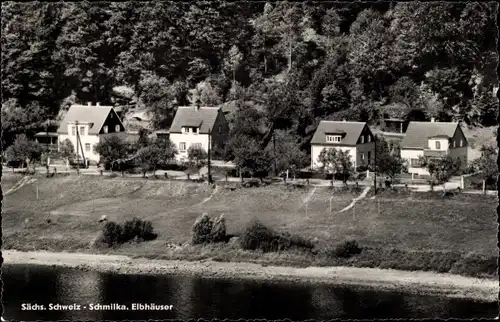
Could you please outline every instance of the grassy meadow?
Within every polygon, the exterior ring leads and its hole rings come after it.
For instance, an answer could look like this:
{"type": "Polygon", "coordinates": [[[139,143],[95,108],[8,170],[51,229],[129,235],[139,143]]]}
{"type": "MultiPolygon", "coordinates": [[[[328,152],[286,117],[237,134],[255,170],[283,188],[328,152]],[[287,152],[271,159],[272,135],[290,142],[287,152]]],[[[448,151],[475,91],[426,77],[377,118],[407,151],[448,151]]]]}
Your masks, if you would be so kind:
{"type": "Polygon", "coordinates": [[[273,265],[305,266],[312,265],[341,265],[437,271],[487,277],[496,276],[497,237],[496,207],[498,202],[496,197],[490,196],[460,194],[446,199],[441,198],[441,193],[397,193],[383,192],[373,199],[370,194],[349,210],[341,212],[360,193],[333,191],[329,188],[270,186],[265,187],[227,189],[222,185],[214,189],[204,184],[136,178],[79,176],[65,176],[50,178],[39,176],[37,180],[8,195],[4,200],[3,217],[4,249],[24,250],[77,251],[100,253],[116,253],[152,258],[196,260],[209,258],[222,261],[247,261],[273,265]],[[315,252],[294,250],[277,253],[265,253],[241,250],[235,243],[206,245],[189,245],[192,224],[203,211],[212,216],[225,215],[228,234],[238,236],[252,218],[256,218],[270,228],[315,241],[315,252]],[[158,236],[155,241],[125,244],[115,249],[102,249],[94,247],[103,225],[98,219],[105,214],[108,220],[120,223],[135,217],[151,221],[158,236]],[[322,251],[347,240],[356,240],[363,249],[362,253],[350,258],[333,258],[322,251]],[[170,244],[184,246],[176,248],[166,246],[170,244]],[[38,186],[38,201],[35,195],[38,186]]]}

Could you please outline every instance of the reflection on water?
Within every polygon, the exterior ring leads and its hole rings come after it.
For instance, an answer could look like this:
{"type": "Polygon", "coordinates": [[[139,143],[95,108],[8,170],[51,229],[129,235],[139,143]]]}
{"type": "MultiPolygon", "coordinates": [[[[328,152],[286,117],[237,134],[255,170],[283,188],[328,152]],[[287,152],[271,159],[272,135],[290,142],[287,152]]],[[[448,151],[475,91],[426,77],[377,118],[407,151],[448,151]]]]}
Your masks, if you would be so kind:
{"type": "Polygon", "coordinates": [[[470,301],[443,298],[361,290],[350,287],[335,287],[323,285],[217,280],[190,277],[105,274],[57,268],[17,265],[4,265],[3,270],[4,291],[3,300],[6,318],[18,320],[93,320],[221,318],[235,319],[239,318],[254,319],[258,318],[277,319],[289,318],[292,320],[346,318],[360,319],[379,318],[450,318],[496,317],[498,310],[496,303],[477,303],[470,301]],[[130,307],[132,303],[154,303],[158,305],[173,305],[173,311],[92,311],[83,309],[79,311],[24,311],[20,308],[23,303],[44,305],[48,308],[49,303],[58,304],[124,304],[130,307]]]}

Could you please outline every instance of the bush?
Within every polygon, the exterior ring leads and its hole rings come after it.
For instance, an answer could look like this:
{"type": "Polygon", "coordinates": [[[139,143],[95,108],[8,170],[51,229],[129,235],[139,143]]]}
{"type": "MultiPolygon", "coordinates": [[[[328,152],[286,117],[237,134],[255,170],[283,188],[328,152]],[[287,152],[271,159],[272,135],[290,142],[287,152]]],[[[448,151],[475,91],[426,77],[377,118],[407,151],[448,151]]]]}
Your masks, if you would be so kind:
{"type": "Polygon", "coordinates": [[[149,221],[139,219],[135,217],[133,219],[125,222],[124,227],[122,233],[122,242],[127,242],[134,239],[138,239],[140,241],[146,241],[153,240],[158,236],[153,231],[152,223],[149,221]]]}
{"type": "Polygon", "coordinates": [[[111,222],[106,222],[105,226],[103,228],[102,242],[106,244],[109,247],[117,246],[117,245],[121,244],[122,240],[122,227],[118,224],[114,222],[110,221],[111,222]]]}
{"type": "Polygon", "coordinates": [[[280,251],[292,248],[302,248],[313,249],[313,244],[297,236],[292,236],[287,233],[278,233],[262,224],[259,220],[253,219],[244,230],[240,239],[240,244],[243,249],[250,250],[259,250],[266,252],[280,251]]]}
{"type": "Polygon", "coordinates": [[[221,216],[213,221],[212,229],[211,234],[211,241],[214,242],[221,242],[226,240],[226,236],[227,236],[226,232],[226,228],[225,219],[222,213],[221,216]]]}
{"type": "Polygon", "coordinates": [[[355,255],[360,254],[362,250],[358,245],[359,244],[355,241],[347,241],[343,243],[342,243],[335,248],[333,254],[336,257],[345,258],[349,258],[355,255]]]}
{"type": "Polygon", "coordinates": [[[198,217],[192,227],[192,244],[200,244],[207,243],[211,242],[212,238],[211,234],[213,225],[213,221],[208,215],[207,213],[203,213],[200,217],[198,217]]]}
{"type": "Polygon", "coordinates": [[[109,247],[113,247],[135,239],[139,241],[146,241],[153,240],[158,236],[153,231],[152,225],[150,221],[144,221],[138,218],[134,218],[131,220],[125,222],[123,226],[111,221],[106,223],[103,229],[102,242],[109,247]]]}

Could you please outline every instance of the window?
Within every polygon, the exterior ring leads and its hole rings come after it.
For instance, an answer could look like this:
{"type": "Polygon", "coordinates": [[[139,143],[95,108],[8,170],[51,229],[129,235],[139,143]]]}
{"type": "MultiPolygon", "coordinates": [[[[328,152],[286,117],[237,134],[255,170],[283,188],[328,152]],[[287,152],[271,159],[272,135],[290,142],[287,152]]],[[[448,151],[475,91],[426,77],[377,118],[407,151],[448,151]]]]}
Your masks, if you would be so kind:
{"type": "Polygon", "coordinates": [[[365,157],[364,158],[364,153],[361,153],[360,155],[362,162],[363,163],[364,163],[365,157]]]}
{"type": "Polygon", "coordinates": [[[108,126],[104,126],[103,128],[103,132],[106,133],[108,133],[108,126]]]}
{"type": "Polygon", "coordinates": [[[219,125],[218,128],[218,132],[219,134],[222,133],[222,125],[219,125]]]}
{"type": "Polygon", "coordinates": [[[202,144],[200,143],[194,143],[192,144],[193,148],[196,148],[201,149],[202,148],[202,144]]]}
{"type": "Polygon", "coordinates": [[[180,142],[179,144],[179,148],[180,152],[185,152],[186,150],[186,143],[184,142],[180,142]]]}
{"type": "Polygon", "coordinates": [[[454,148],[454,142],[452,139],[450,142],[450,148],[454,148]]]}
{"type": "Polygon", "coordinates": [[[85,150],[86,152],[90,152],[90,147],[91,147],[90,143],[86,143],[85,146],[85,150]]]}
{"type": "Polygon", "coordinates": [[[76,127],[74,126],[72,126],[72,135],[75,136],[76,134],[76,127]]]}
{"type": "Polygon", "coordinates": [[[341,141],[341,136],[339,136],[327,135],[326,137],[326,141],[329,142],[337,143],[341,141]]]}
{"type": "Polygon", "coordinates": [[[192,130],[193,134],[198,134],[198,128],[197,127],[193,127],[192,130]]]}
{"type": "Polygon", "coordinates": [[[436,140],[435,145],[436,150],[440,150],[441,149],[441,145],[439,141],[437,141],[436,140]]]}
{"type": "Polygon", "coordinates": [[[367,142],[371,142],[371,137],[372,136],[368,135],[367,140],[367,142]]]}
{"type": "Polygon", "coordinates": [[[362,135],[361,138],[361,144],[365,143],[364,142],[364,135],[362,135]]]}
{"type": "Polygon", "coordinates": [[[412,162],[410,162],[412,167],[421,167],[421,160],[417,158],[418,159],[413,159],[409,160],[412,162]]]}
{"type": "Polygon", "coordinates": [[[368,151],[367,154],[368,162],[370,162],[371,158],[371,151],[368,151]]]}
{"type": "Polygon", "coordinates": [[[188,134],[188,130],[187,127],[182,127],[182,133],[184,134],[188,134]]]}
{"type": "Polygon", "coordinates": [[[115,128],[115,132],[120,132],[120,125],[116,125],[115,128]]]}
{"type": "Polygon", "coordinates": [[[463,147],[464,145],[463,146],[463,141],[461,138],[459,147],[463,147]]]}
{"type": "Polygon", "coordinates": [[[84,134],[85,136],[85,128],[86,127],[82,126],[81,125],[79,134],[83,136],[84,134]]]}

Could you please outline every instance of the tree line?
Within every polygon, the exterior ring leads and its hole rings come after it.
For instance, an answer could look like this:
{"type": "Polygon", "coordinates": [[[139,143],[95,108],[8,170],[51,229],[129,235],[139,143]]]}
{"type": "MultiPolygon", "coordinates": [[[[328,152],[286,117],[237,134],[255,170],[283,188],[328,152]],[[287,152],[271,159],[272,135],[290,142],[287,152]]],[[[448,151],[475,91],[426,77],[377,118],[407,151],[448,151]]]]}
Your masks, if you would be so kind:
{"type": "Polygon", "coordinates": [[[366,121],[376,127],[385,116],[422,120],[434,117],[442,121],[461,120],[472,126],[495,125],[497,103],[491,92],[498,84],[495,73],[497,63],[495,21],[497,5],[493,2],[437,3],[395,3],[195,2],[85,2],[2,2],[2,142],[7,149],[20,133],[30,140],[36,132],[54,130],[63,112],[73,103],[97,102],[149,110],[152,115],[151,129],[169,128],[177,106],[199,103],[210,106],[222,106],[227,112],[231,127],[230,142],[223,152],[224,157],[257,173],[266,171],[271,163],[275,171],[302,166],[309,157],[309,143],[320,119],[366,121]]]}

